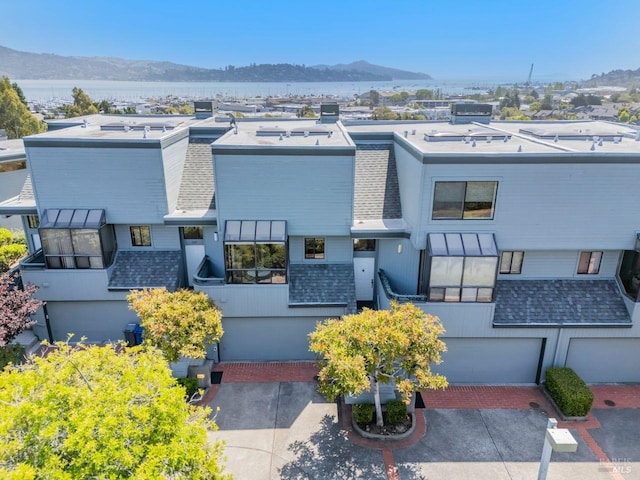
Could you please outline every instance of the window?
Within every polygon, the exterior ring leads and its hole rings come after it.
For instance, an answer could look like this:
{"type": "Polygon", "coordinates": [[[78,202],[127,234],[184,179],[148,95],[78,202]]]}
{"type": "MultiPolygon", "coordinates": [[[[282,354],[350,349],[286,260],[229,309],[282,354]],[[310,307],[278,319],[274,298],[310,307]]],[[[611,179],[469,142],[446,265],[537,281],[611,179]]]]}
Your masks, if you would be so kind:
{"type": "Polygon", "coordinates": [[[580,253],[580,257],[578,265],[577,274],[598,274],[600,266],[603,253],[602,251],[586,251],[580,253]]]}
{"type": "Polygon", "coordinates": [[[53,269],[102,269],[107,267],[111,264],[115,251],[115,237],[113,226],[105,224],[104,210],[61,210],[53,209],[45,211],[39,232],[47,267],[53,269]]]}
{"type": "Polygon", "coordinates": [[[453,220],[468,219],[493,219],[498,181],[470,181],[468,182],[435,182],[432,219],[436,220],[445,219],[453,220]]]}
{"type": "Polygon", "coordinates": [[[375,239],[354,239],[354,243],[353,248],[354,251],[369,251],[367,252],[375,251],[376,243],[375,239]]]}
{"type": "Polygon", "coordinates": [[[227,283],[238,284],[285,284],[287,279],[286,242],[286,223],[282,221],[234,221],[226,221],[225,236],[225,262],[227,283]]]}
{"type": "Polygon", "coordinates": [[[39,216],[37,215],[28,215],[27,218],[28,227],[34,229],[39,227],[39,216]]]}
{"type": "Polygon", "coordinates": [[[496,272],[498,264],[498,255],[495,240],[492,234],[458,233],[438,233],[428,235],[428,255],[423,260],[424,270],[420,276],[426,280],[426,288],[421,287],[421,291],[427,294],[429,302],[492,302],[496,278],[496,272]]]}
{"type": "Polygon", "coordinates": [[[183,228],[183,239],[188,240],[194,240],[203,239],[203,227],[199,226],[187,226],[183,228]]]}
{"type": "Polygon", "coordinates": [[[522,251],[505,251],[501,253],[500,268],[500,274],[521,274],[524,252],[522,251]]]}
{"type": "Polygon", "coordinates": [[[324,238],[305,238],[305,259],[325,259],[325,242],[324,238]]]}
{"type": "Polygon", "coordinates": [[[138,247],[151,246],[150,226],[130,226],[131,240],[131,246],[138,247]]]}

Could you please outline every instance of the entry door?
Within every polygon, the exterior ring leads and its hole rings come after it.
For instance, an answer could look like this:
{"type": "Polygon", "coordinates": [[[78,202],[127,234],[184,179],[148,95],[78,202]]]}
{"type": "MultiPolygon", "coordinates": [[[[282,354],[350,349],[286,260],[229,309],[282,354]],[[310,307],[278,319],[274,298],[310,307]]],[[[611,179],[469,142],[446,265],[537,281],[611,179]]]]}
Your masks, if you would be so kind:
{"type": "Polygon", "coordinates": [[[374,292],[374,276],[375,258],[357,257],[353,259],[354,263],[354,267],[356,291],[356,301],[372,301],[374,292]]]}
{"type": "Polygon", "coordinates": [[[195,271],[204,257],[205,251],[204,245],[199,245],[185,245],[184,248],[186,261],[188,281],[189,286],[193,286],[193,275],[198,272],[195,271]]]}

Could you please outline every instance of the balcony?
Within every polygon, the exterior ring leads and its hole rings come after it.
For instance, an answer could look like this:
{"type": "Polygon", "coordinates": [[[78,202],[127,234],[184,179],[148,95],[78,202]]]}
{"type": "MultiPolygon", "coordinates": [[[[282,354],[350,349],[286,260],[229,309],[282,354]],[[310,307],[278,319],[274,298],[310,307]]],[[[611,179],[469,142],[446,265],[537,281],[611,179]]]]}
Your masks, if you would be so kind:
{"type": "Polygon", "coordinates": [[[20,268],[22,270],[31,270],[35,269],[37,270],[45,268],[45,259],[44,254],[41,248],[34,253],[26,257],[19,262],[20,268]]]}
{"type": "Polygon", "coordinates": [[[199,265],[197,269],[197,273],[193,277],[194,281],[194,285],[201,286],[225,285],[225,279],[214,275],[214,266],[212,261],[206,254],[203,259],[199,265]]]}

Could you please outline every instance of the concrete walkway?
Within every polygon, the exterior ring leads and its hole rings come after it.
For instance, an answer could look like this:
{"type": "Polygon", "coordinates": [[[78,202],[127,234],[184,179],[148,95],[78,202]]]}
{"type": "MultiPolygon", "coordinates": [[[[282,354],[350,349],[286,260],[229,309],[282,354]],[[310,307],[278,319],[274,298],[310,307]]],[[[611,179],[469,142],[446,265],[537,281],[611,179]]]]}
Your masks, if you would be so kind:
{"type": "MultiPolygon", "coordinates": [[[[221,385],[214,387],[205,400],[214,410],[221,407],[216,420],[220,429],[209,436],[226,441],[226,466],[236,480],[304,479],[308,480],[353,479],[433,480],[444,479],[536,479],[548,415],[556,416],[537,387],[449,387],[446,391],[422,393],[426,408],[415,412],[427,427],[402,443],[365,441],[351,432],[347,407],[328,402],[316,392],[316,384],[312,377],[318,372],[310,362],[293,363],[225,363],[216,365],[215,370],[223,372],[221,385]]],[[[579,443],[577,452],[572,454],[553,454],[548,479],[567,479],[640,480],[640,386],[592,387],[596,397],[588,422],[559,425],[570,429],[579,443]]]]}

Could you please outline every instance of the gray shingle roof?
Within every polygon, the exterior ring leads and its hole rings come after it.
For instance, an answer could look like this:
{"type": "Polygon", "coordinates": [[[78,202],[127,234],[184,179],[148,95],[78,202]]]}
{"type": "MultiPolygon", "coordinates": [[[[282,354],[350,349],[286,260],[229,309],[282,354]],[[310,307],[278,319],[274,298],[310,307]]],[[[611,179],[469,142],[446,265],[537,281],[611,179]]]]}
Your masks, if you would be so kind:
{"type": "Polygon", "coordinates": [[[612,326],[616,325],[631,326],[631,321],[615,280],[502,280],[497,282],[495,294],[495,310],[493,324],[497,326],[529,326],[539,324],[552,326],[576,324],[580,326],[591,325],[612,326]]]}
{"type": "Polygon", "coordinates": [[[109,282],[108,289],[127,289],[161,287],[165,287],[172,292],[180,286],[181,251],[120,251],[117,255],[109,282]]]}
{"type": "Polygon", "coordinates": [[[357,144],[356,149],[355,169],[354,220],[395,219],[402,218],[402,214],[393,144],[357,144]]]}
{"type": "Polygon", "coordinates": [[[188,210],[215,209],[214,180],[213,163],[210,143],[214,139],[192,138],[188,146],[183,171],[177,205],[177,210],[188,210]]]}
{"type": "Polygon", "coordinates": [[[300,305],[346,305],[346,313],[356,313],[355,283],[353,265],[349,264],[291,264],[289,268],[289,306],[300,305]]]}
{"type": "Polygon", "coordinates": [[[35,198],[31,178],[29,173],[25,180],[25,182],[19,194],[19,202],[31,201],[35,201],[35,198]]]}

